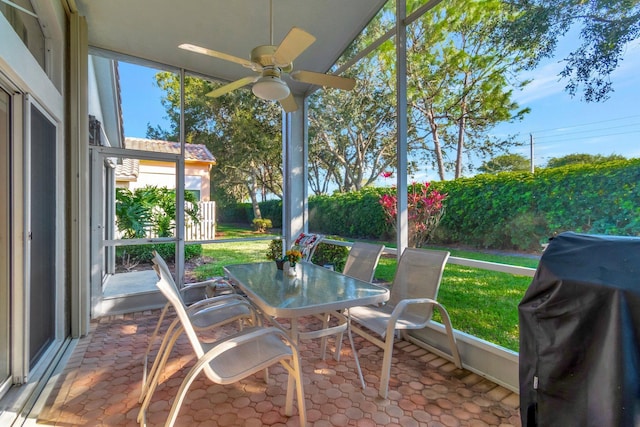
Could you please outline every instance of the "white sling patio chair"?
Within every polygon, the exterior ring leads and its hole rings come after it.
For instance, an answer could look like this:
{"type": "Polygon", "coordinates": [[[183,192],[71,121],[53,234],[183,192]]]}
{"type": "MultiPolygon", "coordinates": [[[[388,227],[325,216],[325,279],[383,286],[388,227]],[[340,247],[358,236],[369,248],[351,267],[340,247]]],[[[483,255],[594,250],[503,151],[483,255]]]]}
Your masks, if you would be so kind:
{"type": "MultiPolygon", "coordinates": [[[[368,282],[372,281],[379,259],[384,249],[384,245],[371,244],[360,242],[356,242],[352,246],[343,270],[343,274],[368,282]]],[[[349,315],[347,310],[347,316],[341,313],[325,313],[323,319],[326,325],[330,319],[329,316],[333,316],[337,318],[339,323],[335,328],[336,334],[335,345],[336,349],[334,358],[339,361],[344,331],[346,330],[353,353],[354,358],[361,383],[363,389],[366,388],[357,353],[351,332],[349,315]]],[[[323,359],[326,352],[326,336],[322,336],[321,347],[321,352],[323,359]]]]}
{"type": "Polygon", "coordinates": [[[450,357],[457,367],[462,367],[449,316],[445,308],[436,301],[438,291],[445,265],[450,252],[406,248],[401,256],[391,288],[389,301],[381,306],[364,306],[351,308],[349,312],[352,320],[381,337],[381,339],[353,324],[351,330],[384,350],[379,391],[380,397],[387,398],[394,339],[397,331],[401,331],[403,338],[407,330],[424,328],[431,319],[434,307],[438,309],[447,332],[451,353],[450,357]]]}
{"type": "MultiPolygon", "coordinates": [[[[238,326],[241,330],[245,324],[254,325],[260,324],[260,318],[254,307],[242,296],[232,293],[206,299],[198,301],[187,308],[183,298],[183,293],[178,289],[166,263],[162,257],[154,251],[154,268],[160,279],[160,268],[168,272],[167,280],[179,298],[196,331],[203,331],[217,328],[232,322],[238,321],[238,326]]],[[[143,401],[148,391],[150,383],[155,376],[160,374],[162,366],[166,361],[172,349],[173,344],[170,340],[173,331],[180,330],[179,319],[175,319],[170,325],[165,333],[150,371],[148,372],[149,355],[157,338],[160,334],[160,329],[164,319],[172,305],[171,301],[167,303],[162,310],[155,328],[149,340],[148,346],[143,361],[143,376],[141,393],[139,401],[143,401]]]]}
{"type": "Polygon", "coordinates": [[[355,242],[352,246],[350,250],[343,270],[343,274],[365,281],[371,282],[381,255],[384,250],[385,246],[383,245],[360,242],[355,242]]]}
{"type": "Polygon", "coordinates": [[[315,251],[317,247],[321,242],[323,240],[324,236],[320,234],[304,233],[300,233],[294,242],[292,246],[295,246],[299,248],[302,254],[302,261],[308,262],[312,262],[312,258],[315,251]]]}
{"type": "MultiPolygon", "coordinates": [[[[181,326],[184,330],[197,357],[197,361],[186,375],[174,400],[165,426],[173,426],[184,399],[191,384],[200,373],[204,372],[208,379],[217,384],[229,384],[234,383],[279,362],[288,372],[292,380],[287,388],[285,404],[285,412],[289,417],[293,412],[293,388],[297,393],[297,400],[301,426],[306,426],[306,415],[302,377],[298,350],[289,340],[286,334],[278,328],[257,326],[248,328],[214,342],[203,341],[198,335],[179,294],[171,283],[172,278],[166,266],[159,265],[160,280],[156,283],[158,287],[175,309],[181,326]]],[[[156,386],[158,374],[152,380],[138,415],[138,422],[144,422],[145,414],[156,386]]],[[[171,334],[171,346],[183,331],[179,329],[171,334]]]]}

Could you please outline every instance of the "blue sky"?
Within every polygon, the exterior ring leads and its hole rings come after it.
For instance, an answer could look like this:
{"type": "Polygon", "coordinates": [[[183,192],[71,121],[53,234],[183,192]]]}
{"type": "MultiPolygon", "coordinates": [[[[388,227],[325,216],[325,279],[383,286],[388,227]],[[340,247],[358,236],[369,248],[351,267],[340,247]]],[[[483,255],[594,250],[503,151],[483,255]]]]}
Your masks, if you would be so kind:
{"type": "MultiPolygon", "coordinates": [[[[640,40],[627,47],[622,63],[611,77],[615,91],[607,102],[589,103],[581,101],[579,95],[572,99],[564,90],[565,82],[558,79],[563,66],[560,60],[567,51],[567,43],[561,44],[555,58],[544,62],[525,77],[533,81],[522,92],[514,94],[516,101],[523,107],[529,107],[531,111],[522,122],[502,125],[493,130],[494,135],[519,135],[518,139],[523,142],[523,146],[511,150],[530,158],[529,134],[533,134],[535,166],[542,166],[552,157],[558,157],[574,153],[584,153],[608,155],[617,154],[627,157],[640,157],[640,109],[638,105],[640,94],[640,40]]],[[[161,101],[162,92],[154,85],[154,76],[157,70],[121,63],[120,69],[125,135],[129,137],[145,137],[147,123],[168,127],[161,101]]],[[[423,170],[412,180],[435,179],[435,174],[429,170],[423,170]]]]}
{"type": "Polygon", "coordinates": [[[640,109],[637,105],[640,95],[640,91],[638,75],[640,71],[640,43],[635,42],[626,49],[624,59],[611,78],[615,91],[607,101],[598,103],[588,103],[581,101],[578,93],[573,99],[564,89],[566,82],[560,81],[558,76],[563,67],[559,56],[542,64],[525,77],[532,79],[532,83],[514,97],[522,107],[529,107],[531,111],[522,122],[500,126],[495,133],[519,134],[526,145],[514,151],[529,157],[529,134],[533,134],[536,165],[542,165],[551,157],[557,157],[574,153],[584,153],[610,155],[617,154],[627,157],[640,157],[640,109]]]}

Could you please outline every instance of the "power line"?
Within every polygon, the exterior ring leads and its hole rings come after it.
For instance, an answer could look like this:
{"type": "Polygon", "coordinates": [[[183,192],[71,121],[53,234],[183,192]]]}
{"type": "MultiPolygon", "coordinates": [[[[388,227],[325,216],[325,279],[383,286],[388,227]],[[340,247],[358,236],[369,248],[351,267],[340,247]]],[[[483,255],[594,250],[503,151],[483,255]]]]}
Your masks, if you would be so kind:
{"type": "Polygon", "coordinates": [[[531,133],[537,134],[547,132],[556,132],[565,130],[570,129],[597,124],[623,120],[640,117],[640,115],[633,115],[624,117],[605,120],[574,125],[569,126],[565,126],[557,128],[552,128],[533,131],[531,133]]]}
{"type": "MultiPolygon", "coordinates": [[[[571,141],[575,142],[578,139],[587,139],[585,138],[560,138],[556,139],[546,140],[542,142],[536,142],[536,145],[541,145],[553,143],[571,141]]],[[[640,133],[640,129],[632,131],[606,134],[589,136],[589,138],[596,138],[613,136],[640,133]]]]}
{"type": "Polygon", "coordinates": [[[633,124],[625,125],[608,127],[595,129],[584,130],[572,132],[563,132],[560,134],[552,135],[552,134],[545,136],[540,136],[536,134],[536,139],[540,140],[541,139],[553,138],[562,137],[573,135],[578,135],[588,133],[598,132],[607,130],[616,129],[627,128],[635,126],[640,126],[640,123],[635,123],[633,124]]]}

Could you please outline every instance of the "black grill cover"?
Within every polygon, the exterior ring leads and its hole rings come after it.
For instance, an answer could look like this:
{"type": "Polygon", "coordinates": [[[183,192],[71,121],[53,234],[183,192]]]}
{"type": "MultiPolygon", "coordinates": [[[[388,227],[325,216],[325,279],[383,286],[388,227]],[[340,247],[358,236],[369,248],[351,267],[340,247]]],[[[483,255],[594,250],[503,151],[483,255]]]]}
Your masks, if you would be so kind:
{"type": "Polygon", "coordinates": [[[520,405],[522,425],[526,427],[539,426],[589,426],[600,427],[623,426],[640,426],[640,238],[586,235],[567,232],[553,238],[543,255],[533,280],[519,305],[520,347],[519,359],[520,405]]]}

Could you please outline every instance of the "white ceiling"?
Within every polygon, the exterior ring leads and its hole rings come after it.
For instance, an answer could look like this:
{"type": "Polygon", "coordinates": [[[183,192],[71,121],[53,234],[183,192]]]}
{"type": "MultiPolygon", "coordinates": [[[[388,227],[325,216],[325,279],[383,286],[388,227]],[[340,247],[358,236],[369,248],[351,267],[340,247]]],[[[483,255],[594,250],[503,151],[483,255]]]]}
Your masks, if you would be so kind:
{"type": "MultiPolygon", "coordinates": [[[[87,18],[89,43],[90,47],[136,57],[179,68],[223,81],[232,81],[251,74],[250,70],[237,64],[179,49],[178,44],[189,43],[248,59],[253,48],[258,45],[270,44],[269,0],[75,0],[79,13],[87,18]]],[[[273,42],[277,45],[294,25],[316,36],[316,42],[295,60],[294,68],[326,73],[350,43],[361,31],[384,4],[387,0],[273,0],[274,26],[273,42]]],[[[305,93],[309,87],[296,81],[291,88],[297,93],[305,93]]]]}

